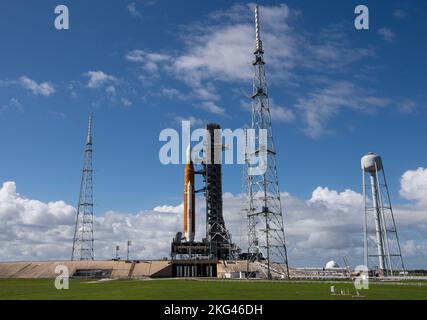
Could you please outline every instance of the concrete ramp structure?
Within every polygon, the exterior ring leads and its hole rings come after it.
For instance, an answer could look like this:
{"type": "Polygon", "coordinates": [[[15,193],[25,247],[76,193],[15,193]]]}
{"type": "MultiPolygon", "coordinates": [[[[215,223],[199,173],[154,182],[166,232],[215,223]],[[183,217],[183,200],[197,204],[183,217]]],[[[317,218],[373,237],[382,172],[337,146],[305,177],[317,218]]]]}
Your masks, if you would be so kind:
{"type": "Polygon", "coordinates": [[[0,279],[10,278],[33,279],[49,279],[58,276],[55,272],[55,268],[60,265],[68,266],[70,277],[98,274],[102,274],[109,278],[118,279],[134,279],[150,277],[156,278],[171,277],[171,272],[170,261],[43,261],[41,262],[20,262],[0,263],[0,279]]]}
{"type": "MultiPolygon", "coordinates": [[[[0,263],[0,279],[14,278],[17,279],[52,279],[60,275],[55,272],[55,268],[60,265],[64,265],[68,267],[70,277],[75,278],[99,278],[122,279],[162,278],[183,277],[198,277],[190,274],[185,275],[183,274],[178,275],[173,273],[173,262],[170,260],[149,260],[127,261],[87,261],[42,261],[14,262],[0,263]]],[[[267,269],[266,265],[260,262],[250,262],[249,267],[247,261],[232,261],[216,260],[216,272],[211,276],[224,279],[233,278],[245,278],[248,276],[254,278],[267,278],[267,269]]],[[[270,271],[276,279],[283,279],[286,274],[286,265],[271,264],[270,271]]],[[[202,277],[209,277],[209,275],[205,275],[202,277]]],[[[204,261],[199,261],[200,265],[204,261]]]]}

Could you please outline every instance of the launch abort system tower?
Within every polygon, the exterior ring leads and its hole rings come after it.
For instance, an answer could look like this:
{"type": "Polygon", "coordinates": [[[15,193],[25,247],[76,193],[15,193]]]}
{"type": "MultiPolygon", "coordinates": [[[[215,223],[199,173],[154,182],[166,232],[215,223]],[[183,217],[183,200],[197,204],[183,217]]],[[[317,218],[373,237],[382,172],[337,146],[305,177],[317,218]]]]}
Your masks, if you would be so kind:
{"type": "Polygon", "coordinates": [[[247,218],[248,226],[248,270],[250,260],[257,260],[265,265],[267,270],[267,275],[270,280],[273,276],[272,270],[277,277],[289,276],[288,262],[279,186],[279,182],[276,164],[276,151],[273,137],[265,71],[264,53],[260,33],[258,6],[255,6],[255,19],[256,39],[253,66],[254,71],[253,80],[252,109],[252,121],[251,128],[255,135],[255,147],[250,150],[246,146],[245,188],[246,197],[242,209],[247,218]],[[266,153],[265,172],[258,174],[253,174],[258,164],[256,160],[262,153],[266,153]],[[267,136],[266,145],[260,142],[261,132],[267,136]]]}
{"type": "Polygon", "coordinates": [[[92,156],[92,118],[90,115],[88,126],[88,132],[85,150],[80,191],[77,207],[77,211],[73,244],[71,260],[94,260],[94,246],[93,223],[93,179],[92,156]]]}
{"type": "Polygon", "coordinates": [[[365,208],[364,221],[364,264],[371,269],[377,270],[379,276],[395,276],[400,272],[404,272],[404,265],[392,207],[384,169],[381,157],[376,154],[371,152],[364,156],[361,161],[363,176],[363,191],[365,208]],[[368,176],[368,182],[366,181],[368,176]]]}

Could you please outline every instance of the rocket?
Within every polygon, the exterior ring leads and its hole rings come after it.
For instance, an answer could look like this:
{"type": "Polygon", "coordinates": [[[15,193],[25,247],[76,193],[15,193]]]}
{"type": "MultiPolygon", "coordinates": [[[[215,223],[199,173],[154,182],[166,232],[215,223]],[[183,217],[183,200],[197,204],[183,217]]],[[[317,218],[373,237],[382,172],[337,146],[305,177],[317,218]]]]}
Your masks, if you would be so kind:
{"type": "Polygon", "coordinates": [[[195,234],[195,176],[193,163],[191,157],[191,146],[189,145],[187,149],[187,159],[185,168],[184,181],[184,237],[186,241],[193,242],[195,234]]]}

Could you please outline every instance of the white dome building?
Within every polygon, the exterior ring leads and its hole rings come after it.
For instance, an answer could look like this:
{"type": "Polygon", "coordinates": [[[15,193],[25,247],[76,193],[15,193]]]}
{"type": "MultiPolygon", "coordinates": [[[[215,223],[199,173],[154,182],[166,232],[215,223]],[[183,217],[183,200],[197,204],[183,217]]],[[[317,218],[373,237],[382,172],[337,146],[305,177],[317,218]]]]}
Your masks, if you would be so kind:
{"type": "Polygon", "coordinates": [[[337,263],[336,262],[332,260],[332,261],[327,262],[325,268],[326,270],[331,269],[337,268],[339,267],[337,263]]]}

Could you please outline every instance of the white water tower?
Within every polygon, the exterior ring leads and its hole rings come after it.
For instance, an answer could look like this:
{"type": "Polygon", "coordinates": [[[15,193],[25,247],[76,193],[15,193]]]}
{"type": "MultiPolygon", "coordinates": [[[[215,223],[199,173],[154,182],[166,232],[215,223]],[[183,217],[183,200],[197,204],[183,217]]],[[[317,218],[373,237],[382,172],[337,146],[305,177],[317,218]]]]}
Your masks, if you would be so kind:
{"type": "Polygon", "coordinates": [[[370,152],[361,159],[361,163],[363,175],[363,191],[365,208],[364,223],[364,263],[368,268],[378,270],[379,276],[392,276],[404,271],[404,266],[395,222],[383,165],[381,157],[374,153],[370,152]]]}

